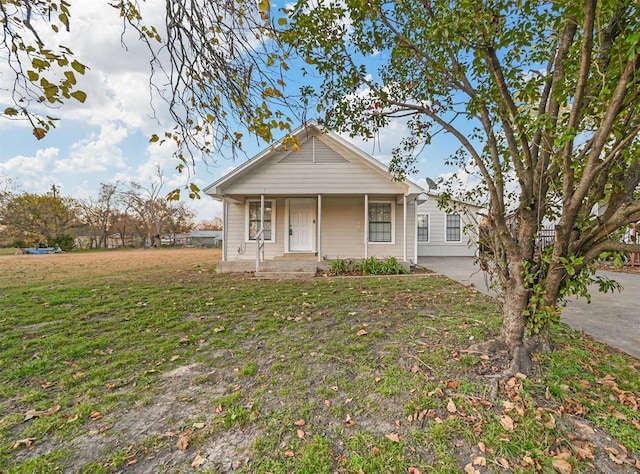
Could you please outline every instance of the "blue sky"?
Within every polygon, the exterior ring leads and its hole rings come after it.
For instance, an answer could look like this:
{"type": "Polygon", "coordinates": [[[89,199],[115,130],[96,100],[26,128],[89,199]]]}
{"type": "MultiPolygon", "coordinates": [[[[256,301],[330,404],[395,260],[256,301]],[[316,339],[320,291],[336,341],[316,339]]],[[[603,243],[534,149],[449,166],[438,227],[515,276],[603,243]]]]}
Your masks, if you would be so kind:
{"type": "MultiPolygon", "coordinates": [[[[71,7],[71,33],[51,37],[73,50],[77,59],[90,68],[79,81],[79,88],[89,94],[85,104],[72,102],[46,113],[63,119],[42,141],[35,140],[27,123],[0,119],[0,187],[8,177],[19,191],[42,193],[48,192],[53,184],[60,187],[62,195],[80,198],[96,197],[101,183],[136,181],[143,185],[150,183],[159,164],[166,180],[165,191],[185,185],[189,177],[175,172],[176,161],[171,157],[172,149],[168,146],[148,142],[153,133],[160,134],[172,126],[158,99],[153,102],[159,119],[152,119],[153,110],[150,104],[148,57],[143,46],[136,41],[135,35],[124,36],[128,49],[124,49],[120,41],[122,23],[115,9],[109,6],[106,0],[74,0],[71,7]]],[[[214,156],[196,163],[195,174],[190,178],[202,189],[261,150],[254,140],[249,139],[244,143],[247,156],[234,162],[223,156],[214,156]]],[[[419,173],[411,178],[424,185],[424,177],[435,178],[454,169],[444,167],[444,161],[458,146],[452,140],[443,137],[422,152],[419,173]]],[[[346,138],[385,164],[391,156],[391,151],[408,132],[403,123],[397,122],[379,134],[375,142],[346,138]]],[[[185,199],[185,204],[197,212],[196,221],[208,219],[220,214],[220,204],[204,195],[200,200],[185,199]]],[[[11,82],[6,65],[0,62],[0,110],[12,105],[8,92],[11,82]]],[[[145,2],[146,18],[161,18],[165,2],[145,2]]]]}

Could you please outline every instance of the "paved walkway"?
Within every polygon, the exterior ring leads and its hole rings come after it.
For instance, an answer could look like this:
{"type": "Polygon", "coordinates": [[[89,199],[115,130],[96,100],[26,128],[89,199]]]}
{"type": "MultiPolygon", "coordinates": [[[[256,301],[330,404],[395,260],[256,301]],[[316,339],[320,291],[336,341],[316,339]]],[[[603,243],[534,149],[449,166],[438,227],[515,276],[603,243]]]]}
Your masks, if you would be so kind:
{"type": "MultiPolygon", "coordinates": [[[[621,292],[603,294],[597,291],[597,285],[591,288],[592,300],[590,304],[583,298],[577,298],[571,301],[563,311],[561,319],[575,329],[586,333],[598,340],[618,348],[640,359],[640,275],[604,271],[599,274],[619,282],[625,289],[621,292]]],[[[419,261],[420,265],[468,286],[472,286],[479,291],[494,296],[495,292],[488,288],[484,274],[470,257],[421,257],[419,261]]]]}

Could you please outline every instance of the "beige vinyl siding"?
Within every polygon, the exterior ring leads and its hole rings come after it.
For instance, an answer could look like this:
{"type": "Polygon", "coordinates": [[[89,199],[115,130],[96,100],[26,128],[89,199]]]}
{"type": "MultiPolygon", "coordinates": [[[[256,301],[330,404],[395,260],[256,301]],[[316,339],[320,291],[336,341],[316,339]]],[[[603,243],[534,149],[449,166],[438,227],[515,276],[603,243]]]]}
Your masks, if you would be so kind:
{"type": "MultiPolygon", "coordinates": [[[[364,197],[322,197],[322,248],[323,258],[331,260],[338,258],[351,259],[361,259],[365,257],[365,222],[364,197]]],[[[404,241],[403,204],[395,204],[395,210],[394,243],[368,243],[368,256],[379,258],[395,257],[402,262],[404,255],[404,241]]],[[[407,210],[407,259],[415,261],[413,241],[415,233],[414,207],[412,203],[408,203],[407,210]]],[[[377,195],[369,197],[369,201],[395,201],[395,197],[391,198],[377,195]]]]}
{"type": "MultiPolygon", "coordinates": [[[[230,202],[228,204],[227,216],[226,255],[226,260],[255,260],[256,256],[256,241],[246,241],[247,226],[245,202],[240,203],[230,202]]],[[[265,196],[265,201],[275,201],[275,242],[265,242],[264,252],[266,260],[283,254],[284,239],[283,235],[285,206],[284,208],[284,199],[276,199],[265,196]]]]}
{"type": "Polygon", "coordinates": [[[345,258],[360,259],[364,257],[364,197],[322,197],[322,223],[321,236],[323,257],[327,259],[345,258]]]}
{"type": "Polygon", "coordinates": [[[315,194],[343,194],[358,193],[403,194],[406,190],[406,186],[394,181],[379,170],[369,166],[363,166],[362,161],[354,157],[340,155],[323,142],[321,136],[315,136],[302,143],[299,151],[276,153],[240,179],[231,182],[221,190],[228,195],[246,195],[258,193],[268,194],[293,195],[309,194],[310,190],[315,194]]]}
{"type": "Polygon", "coordinates": [[[462,233],[460,242],[446,242],[446,212],[437,207],[436,198],[430,196],[427,201],[418,206],[418,214],[429,214],[429,242],[418,242],[418,256],[475,256],[477,248],[477,231],[469,232],[465,227],[471,222],[477,230],[474,219],[474,215],[476,208],[472,206],[468,207],[468,212],[460,212],[461,220],[461,231],[462,233]]]}

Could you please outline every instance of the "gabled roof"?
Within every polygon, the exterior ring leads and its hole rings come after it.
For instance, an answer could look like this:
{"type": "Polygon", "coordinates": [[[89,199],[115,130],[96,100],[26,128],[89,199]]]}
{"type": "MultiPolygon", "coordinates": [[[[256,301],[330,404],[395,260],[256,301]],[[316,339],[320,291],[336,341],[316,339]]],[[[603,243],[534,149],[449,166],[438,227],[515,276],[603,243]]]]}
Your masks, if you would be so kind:
{"type": "MultiPolygon", "coordinates": [[[[333,132],[323,130],[317,122],[310,121],[303,124],[291,134],[301,145],[313,135],[321,134],[323,141],[327,141],[336,152],[357,160],[387,179],[391,178],[388,168],[382,163],[333,132]]],[[[267,148],[249,160],[239,166],[204,189],[204,193],[217,198],[221,197],[225,194],[224,189],[234,183],[248,175],[277,153],[282,154],[285,146],[282,140],[267,148]]],[[[406,187],[406,195],[417,195],[426,191],[420,186],[408,178],[400,182],[406,187]]],[[[291,144],[286,146],[291,148],[291,144]]],[[[292,151],[288,153],[296,153],[292,151]]]]}

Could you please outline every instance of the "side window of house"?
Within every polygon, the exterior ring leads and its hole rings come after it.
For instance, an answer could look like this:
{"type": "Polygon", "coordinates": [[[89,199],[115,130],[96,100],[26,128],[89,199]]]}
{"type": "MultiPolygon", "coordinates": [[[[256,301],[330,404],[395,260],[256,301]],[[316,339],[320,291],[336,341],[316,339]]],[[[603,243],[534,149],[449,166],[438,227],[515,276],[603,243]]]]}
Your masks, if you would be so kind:
{"type": "Polygon", "coordinates": [[[445,240],[448,242],[461,242],[461,220],[459,214],[446,214],[446,231],[445,240]]]}
{"type": "Polygon", "coordinates": [[[418,214],[417,219],[417,234],[418,242],[429,242],[429,214],[418,214]]]}
{"type": "Polygon", "coordinates": [[[392,217],[393,212],[391,203],[387,202],[371,202],[368,209],[369,225],[369,242],[392,242],[392,217]]]}
{"type": "MultiPolygon", "coordinates": [[[[260,229],[261,219],[261,201],[250,201],[248,209],[248,232],[249,240],[256,240],[256,235],[260,229]]],[[[272,201],[265,201],[264,224],[264,232],[263,236],[265,240],[272,240],[272,218],[273,214],[272,209],[272,201]]]]}

